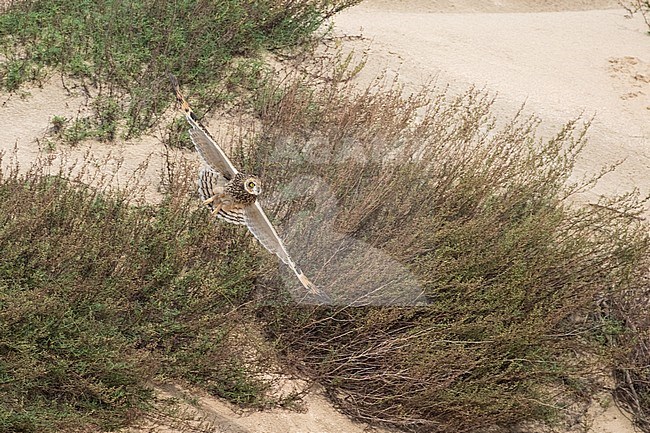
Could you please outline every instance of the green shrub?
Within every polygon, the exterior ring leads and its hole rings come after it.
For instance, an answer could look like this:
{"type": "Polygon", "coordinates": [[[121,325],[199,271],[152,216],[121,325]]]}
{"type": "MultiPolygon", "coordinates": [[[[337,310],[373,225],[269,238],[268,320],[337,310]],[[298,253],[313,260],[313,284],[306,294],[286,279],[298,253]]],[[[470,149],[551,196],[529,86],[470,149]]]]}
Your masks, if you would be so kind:
{"type": "Polygon", "coordinates": [[[85,117],[78,117],[73,120],[64,117],[56,115],[50,121],[52,125],[48,132],[55,138],[69,145],[75,145],[87,139],[95,139],[105,142],[113,142],[117,138],[117,134],[119,123],[123,116],[118,103],[114,98],[100,96],[92,101],[93,114],[85,117]]]}
{"type": "MultiPolygon", "coordinates": [[[[14,168],[0,174],[0,303],[0,432],[52,432],[67,428],[78,430],[91,424],[108,431],[128,423],[144,410],[152,396],[149,380],[174,378],[204,385],[216,394],[245,405],[261,405],[268,402],[264,393],[268,385],[253,374],[262,362],[251,355],[261,350],[236,339],[243,321],[241,308],[253,287],[258,259],[244,230],[211,223],[188,191],[193,181],[177,176],[171,192],[160,205],[131,205],[128,193],[102,193],[98,187],[83,186],[81,174],[72,179],[47,174],[46,166],[38,165],[21,175],[14,168]]],[[[90,173],[91,164],[79,167],[81,173],[90,173]]]]}
{"type": "Polygon", "coordinates": [[[0,64],[0,84],[10,90],[16,90],[23,82],[41,78],[47,68],[55,68],[70,76],[85,79],[102,94],[110,98],[120,95],[120,108],[127,116],[127,135],[137,134],[151,126],[172,100],[168,85],[167,72],[173,72],[183,81],[190,80],[201,84],[198,89],[206,106],[211,107],[223,97],[218,88],[227,64],[236,56],[249,56],[261,49],[275,49],[299,44],[317,30],[326,18],[356,1],[352,0],[307,1],[277,0],[252,1],[248,0],[213,1],[203,0],[186,0],[178,2],[163,2],[150,0],[128,1],[92,1],[31,0],[16,2],[0,16],[0,51],[7,59],[0,64]]]}

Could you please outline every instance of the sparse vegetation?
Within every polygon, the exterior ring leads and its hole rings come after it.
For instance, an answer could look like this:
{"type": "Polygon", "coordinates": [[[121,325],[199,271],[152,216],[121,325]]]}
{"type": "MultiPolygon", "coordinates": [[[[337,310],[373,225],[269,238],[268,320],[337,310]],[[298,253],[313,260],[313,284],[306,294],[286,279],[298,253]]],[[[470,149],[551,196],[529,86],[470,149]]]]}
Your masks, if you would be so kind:
{"type": "Polygon", "coordinates": [[[0,62],[0,86],[15,91],[23,82],[42,79],[52,67],[69,76],[84,80],[106,98],[118,98],[120,112],[126,119],[126,135],[136,135],[150,127],[172,99],[167,86],[167,72],[174,72],[182,82],[191,80],[202,85],[196,87],[203,108],[211,107],[227,98],[219,85],[230,61],[237,56],[248,56],[263,48],[272,49],[294,46],[310,37],[326,19],[339,10],[358,1],[354,0],[314,0],[304,1],[282,0],[246,1],[236,0],[222,1],[192,0],[169,3],[150,0],[121,2],[97,1],[27,0],[13,3],[9,9],[0,15],[0,52],[6,59],[0,62]]]}
{"type": "Polygon", "coordinates": [[[650,34],[650,1],[646,0],[619,0],[619,2],[623,8],[625,8],[631,17],[632,16],[637,13],[640,13],[649,29],[648,33],[650,34]]]}
{"type": "Polygon", "coordinates": [[[113,142],[117,137],[117,132],[119,123],[122,117],[120,111],[118,102],[113,98],[99,96],[91,102],[92,114],[87,116],[82,117],[78,116],[74,119],[68,119],[63,116],[55,115],[50,122],[52,126],[49,130],[49,134],[54,138],[66,144],[73,146],[87,139],[95,139],[104,142],[113,142]]]}
{"type": "Polygon", "coordinates": [[[68,119],[63,116],[54,115],[50,121],[52,125],[52,130],[51,132],[55,134],[59,134],[63,129],[68,120],[68,119]]]}

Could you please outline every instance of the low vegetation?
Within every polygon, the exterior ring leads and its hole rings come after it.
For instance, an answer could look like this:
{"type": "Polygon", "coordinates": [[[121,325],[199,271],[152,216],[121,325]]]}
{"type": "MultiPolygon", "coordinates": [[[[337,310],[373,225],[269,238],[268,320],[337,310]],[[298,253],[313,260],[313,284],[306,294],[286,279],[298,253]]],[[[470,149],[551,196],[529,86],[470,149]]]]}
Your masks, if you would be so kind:
{"type": "Polygon", "coordinates": [[[197,83],[196,91],[202,95],[201,102],[210,108],[229,99],[228,93],[214,87],[224,79],[227,66],[233,58],[250,56],[261,49],[273,49],[293,46],[308,39],[328,17],[344,7],[354,4],[356,0],[307,0],[222,1],[192,0],[171,3],[151,0],[114,2],[110,1],[95,1],[28,0],[14,2],[0,16],[0,53],[5,58],[0,64],[0,85],[8,90],[17,90],[25,81],[40,81],[54,68],[67,76],[85,80],[86,90],[95,89],[102,97],[119,99],[119,113],[125,124],[125,136],[137,135],[154,124],[172,100],[167,87],[167,72],[173,72],[182,80],[197,83]]]}
{"type": "Polygon", "coordinates": [[[517,118],[498,127],[490,114],[490,99],[475,90],[454,99],[438,94],[403,99],[399,88],[354,93],[340,82],[311,87],[295,77],[279,85],[270,78],[248,110],[260,120],[260,128],[244,146],[234,137],[235,163],[263,176],[268,194],[265,204],[305,272],[333,298],[333,305],[315,305],[242,228],[213,223],[192,197],[194,173],[178,168],[163,202],[158,206],[131,204],[128,193],[104,193],[63,172],[53,176],[37,166],[25,175],[11,169],[0,178],[0,230],[1,351],[3,431],[55,431],[83,424],[109,429],[128,423],[148,408],[150,380],[185,380],[238,403],[256,406],[284,403],[270,400],[260,373],[284,364],[321,383],[341,408],[358,419],[414,431],[473,431],[483,426],[503,427],[529,420],[555,421],[576,402],[588,399],[594,387],[593,366],[618,354],[636,365],[617,364],[622,375],[630,375],[639,407],[647,407],[647,388],[641,387],[643,348],[636,344],[644,334],[625,331],[635,310],[604,308],[612,303],[643,299],[648,242],[646,227],[638,218],[639,204],[632,195],[580,209],[567,205],[566,198],[581,188],[566,182],[576,156],[584,144],[583,127],[574,121],[548,141],[534,138],[535,120],[517,118]]]}
{"type": "MultiPolygon", "coordinates": [[[[261,399],[268,384],[256,378],[257,352],[261,358],[264,347],[247,345],[240,334],[245,325],[244,312],[261,264],[268,259],[251,247],[251,239],[230,226],[211,224],[206,213],[198,209],[186,183],[175,183],[161,205],[134,206],[126,194],[107,194],[80,182],[82,174],[93,169],[89,163],[72,179],[67,171],[49,175],[48,165],[38,165],[22,175],[15,170],[4,171],[0,179],[0,313],[0,431],[9,433],[73,431],[91,424],[107,431],[126,424],[147,408],[151,395],[149,381],[161,376],[198,383],[210,391],[240,404],[253,406],[273,403],[261,399]]],[[[106,178],[95,183],[100,186],[109,182],[106,178]]]]}
{"type": "Polygon", "coordinates": [[[636,424],[645,432],[650,431],[650,314],[650,285],[647,280],[642,282],[642,286],[634,290],[627,290],[615,296],[607,303],[605,312],[612,317],[622,326],[618,333],[608,342],[614,351],[614,374],[617,381],[615,392],[618,401],[624,405],[635,417],[636,424]]]}
{"type": "Polygon", "coordinates": [[[641,15],[649,29],[648,33],[650,34],[650,1],[646,0],[619,0],[620,5],[632,16],[637,13],[641,15]]]}
{"type": "MultiPolygon", "coordinates": [[[[283,191],[283,203],[274,209],[295,250],[300,251],[304,270],[338,302],[330,307],[295,307],[294,301],[260,309],[268,334],[290,360],[325,387],[336,404],[358,419],[414,431],[473,431],[488,426],[510,426],[525,420],[552,420],[595,390],[593,355],[608,352],[607,342],[620,337],[629,340],[624,346],[638,356],[636,374],[642,374],[640,359],[647,363],[647,354],[628,339],[641,338],[644,331],[627,332],[628,319],[603,310],[603,304],[624,293],[643,301],[648,259],[648,227],[639,219],[640,203],[634,193],[585,207],[570,206],[571,198],[591,182],[568,182],[574,162],[585,142],[585,125],[572,121],[548,141],[535,138],[535,119],[518,117],[502,124],[490,115],[491,99],[474,90],[458,97],[424,94],[404,99],[399,88],[370,89],[360,94],[347,86],[332,82],[307,93],[299,83],[278,89],[258,107],[264,129],[250,151],[255,161],[240,160],[261,173],[273,191],[283,191]]],[[[642,304],[632,311],[640,330],[647,328],[642,304]]],[[[647,409],[647,388],[640,387],[639,405],[647,409]]]]}

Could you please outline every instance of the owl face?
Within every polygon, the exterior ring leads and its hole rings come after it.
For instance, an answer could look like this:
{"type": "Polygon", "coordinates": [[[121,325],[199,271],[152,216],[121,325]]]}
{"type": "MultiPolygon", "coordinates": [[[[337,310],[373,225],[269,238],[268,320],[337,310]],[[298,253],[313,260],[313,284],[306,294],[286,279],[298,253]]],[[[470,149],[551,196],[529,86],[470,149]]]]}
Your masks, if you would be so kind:
{"type": "Polygon", "coordinates": [[[261,193],[262,189],[261,188],[261,181],[255,176],[250,176],[245,179],[243,184],[244,190],[250,194],[257,196],[261,193]]]}

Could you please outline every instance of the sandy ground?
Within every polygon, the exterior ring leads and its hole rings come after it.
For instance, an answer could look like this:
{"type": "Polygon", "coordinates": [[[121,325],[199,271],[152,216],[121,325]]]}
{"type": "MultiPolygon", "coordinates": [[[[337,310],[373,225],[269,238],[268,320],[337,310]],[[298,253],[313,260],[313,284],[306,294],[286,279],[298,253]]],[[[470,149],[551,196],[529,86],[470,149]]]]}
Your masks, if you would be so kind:
{"type": "MultiPolygon", "coordinates": [[[[145,420],[140,425],[126,430],[122,433],[188,433],[197,431],[219,433],[357,433],[368,432],[367,426],[355,423],[334,409],[320,392],[313,392],[306,396],[300,406],[291,411],[283,409],[274,409],[261,412],[250,412],[242,411],[223,401],[210,397],[199,391],[186,389],[178,385],[168,385],[157,388],[158,405],[162,409],[145,420]]],[[[371,430],[380,433],[384,430],[371,430]]]]}
{"type": "Polygon", "coordinates": [[[543,122],[539,132],[547,138],[567,121],[578,116],[594,119],[589,135],[589,142],[575,170],[575,177],[597,172],[602,167],[622,160],[618,170],[608,175],[582,200],[593,202],[601,195],[614,195],[637,188],[644,194],[650,193],[650,40],[642,18],[627,19],[622,9],[594,9],[615,6],[615,1],[571,1],[573,9],[587,9],[591,3],[594,10],[566,10],[561,1],[534,2],[526,1],[404,1],[370,0],[340,14],[335,20],[337,36],[346,37],[345,48],[367,55],[367,63],[358,80],[366,83],[385,70],[389,78],[396,76],[411,90],[416,90],[435,76],[438,84],[450,84],[451,92],[461,92],[473,84],[497,96],[496,109],[502,116],[512,116],[522,104],[526,103],[526,112],[538,115],[543,122]],[[555,8],[556,12],[538,12],[555,8]],[[434,13],[440,10],[454,13],[434,13]]]}
{"type": "MultiPolygon", "coordinates": [[[[602,194],[608,195],[638,188],[644,193],[650,192],[650,41],[641,18],[625,19],[623,10],[612,0],[495,0],[489,1],[467,0],[369,0],[335,17],[335,36],[341,38],[344,49],[367,54],[367,66],[356,79],[362,84],[372,81],[384,70],[389,77],[399,76],[407,90],[415,90],[435,76],[438,84],[449,83],[451,92],[461,92],[473,84],[499,95],[495,108],[501,115],[511,115],[525,102],[527,111],[539,115],[543,122],[540,132],[548,137],[570,118],[581,115],[595,118],[589,134],[590,143],[576,169],[576,176],[596,172],[603,166],[622,159],[621,166],[602,180],[583,200],[594,201],[602,194]]],[[[308,396],[301,412],[278,410],[242,414],[222,401],[172,385],[157,386],[161,407],[171,400],[183,403],[174,409],[161,410],[159,416],[146,420],[138,431],[178,432],[185,431],[298,433],[363,432],[366,426],[356,424],[340,414],[317,392],[308,396]]],[[[78,90],[68,93],[56,77],[39,88],[30,89],[28,94],[0,94],[0,151],[15,153],[18,161],[24,168],[41,155],[53,115],[73,117],[83,114],[86,97],[78,90]]],[[[68,158],[78,158],[89,152],[102,170],[116,174],[116,184],[125,184],[146,161],[143,176],[155,183],[144,193],[155,201],[158,181],[165,163],[164,150],[158,137],[148,137],[137,141],[112,145],[88,143],[70,150],[68,158]],[[108,153],[122,159],[122,163],[101,164],[108,153]]],[[[570,431],[597,433],[630,433],[634,431],[627,415],[619,411],[606,393],[570,431]]],[[[60,146],[50,153],[58,157],[63,151],[60,146]]]]}
{"type": "MultiPolygon", "coordinates": [[[[64,85],[59,76],[52,76],[40,85],[29,89],[10,94],[0,93],[0,117],[4,121],[0,130],[0,153],[3,153],[3,166],[18,164],[20,170],[25,170],[36,160],[47,160],[53,174],[60,170],[75,165],[79,168],[84,160],[96,167],[98,172],[112,177],[109,187],[119,188],[139,178],[145,187],[142,196],[148,201],[157,201],[160,196],[158,189],[165,160],[165,149],[158,136],[145,137],[132,142],[102,143],[87,141],[73,147],[62,145],[51,132],[52,125],[51,121],[54,116],[61,116],[72,121],[89,115],[88,98],[85,92],[73,86],[74,82],[68,81],[64,85]]],[[[88,179],[94,175],[90,173],[84,178],[88,179]]]]}

